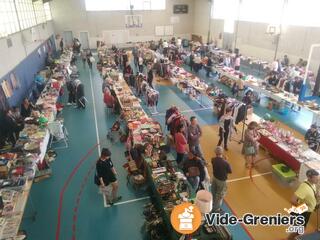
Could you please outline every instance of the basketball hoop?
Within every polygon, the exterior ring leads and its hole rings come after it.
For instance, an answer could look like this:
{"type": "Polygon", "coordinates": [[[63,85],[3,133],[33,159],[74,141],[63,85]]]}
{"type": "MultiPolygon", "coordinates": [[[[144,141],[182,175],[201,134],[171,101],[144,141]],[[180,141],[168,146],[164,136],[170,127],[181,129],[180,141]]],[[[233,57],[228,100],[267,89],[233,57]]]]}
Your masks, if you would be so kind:
{"type": "Polygon", "coordinates": [[[280,27],[276,25],[268,25],[266,32],[266,34],[270,34],[268,35],[272,36],[280,34],[280,27]]]}

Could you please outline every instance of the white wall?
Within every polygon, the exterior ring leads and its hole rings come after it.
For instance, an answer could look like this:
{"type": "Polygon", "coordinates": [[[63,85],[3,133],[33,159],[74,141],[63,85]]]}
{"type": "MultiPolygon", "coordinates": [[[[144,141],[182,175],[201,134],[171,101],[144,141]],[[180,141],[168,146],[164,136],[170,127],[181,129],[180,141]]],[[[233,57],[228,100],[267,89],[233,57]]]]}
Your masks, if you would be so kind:
{"type": "Polygon", "coordinates": [[[34,27],[37,36],[37,41],[32,41],[31,28],[11,35],[9,37],[12,41],[12,47],[8,48],[7,43],[7,38],[0,38],[0,78],[9,72],[23,60],[39,46],[53,34],[53,27],[52,22],[48,22],[48,23],[34,27]]]}
{"type": "MultiPolygon", "coordinates": [[[[274,57],[276,45],[275,42],[275,38],[267,34],[266,31],[268,24],[262,23],[257,23],[240,21],[237,36],[237,47],[243,55],[256,57],[265,60],[272,61],[274,57]]],[[[288,55],[292,63],[296,63],[300,57],[307,60],[311,44],[320,43],[320,28],[313,27],[287,26],[282,29],[283,31],[280,40],[277,57],[281,58],[286,54],[288,55]]],[[[207,38],[209,22],[208,17],[210,13],[210,5],[208,0],[195,0],[195,15],[193,27],[193,33],[204,36],[205,41],[207,38]]],[[[223,37],[223,27],[224,21],[222,20],[215,19],[211,21],[211,33],[212,39],[218,40],[220,32],[223,37]]],[[[313,55],[311,63],[312,70],[317,72],[320,62],[320,50],[313,55]]]]}
{"type": "MultiPolygon", "coordinates": [[[[128,11],[105,11],[87,12],[85,9],[85,4],[84,0],[55,0],[51,2],[51,7],[54,25],[55,33],[60,34],[64,31],[72,31],[74,36],[75,37],[79,37],[79,32],[84,31],[89,32],[90,48],[96,48],[96,40],[101,39],[103,31],[114,30],[126,30],[125,25],[125,16],[131,13],[128,11]]],[[[143,28],[129,29],[129,38],[128,40],[132,42],[150,40],[160,38],[155,36],[155,26],[173,25],[169,22],[171,16],[178,16],[180,19],[180,23],[173,24],[174,36],[190,37],[190,33],[192,32],[194,11],[194,0],[167,0],[166,5],[166,10],[160,11],[134,11],[134,14],[142,15],[143,28]],[[189,4],[189,10],[188,14],[173,14],[173,4],[189,4]]]]}

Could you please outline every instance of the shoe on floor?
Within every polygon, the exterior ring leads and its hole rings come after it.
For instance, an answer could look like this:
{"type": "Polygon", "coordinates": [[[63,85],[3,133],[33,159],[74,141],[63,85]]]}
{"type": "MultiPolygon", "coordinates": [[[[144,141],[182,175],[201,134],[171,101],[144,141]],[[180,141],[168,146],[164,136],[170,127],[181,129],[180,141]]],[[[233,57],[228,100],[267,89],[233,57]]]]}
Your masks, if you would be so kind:
{"type": "Polygon", "coordinates": [[[113,200],[113,203],[115,203],[121,200],[122,198],[122,196],[118,196],[117,198],[113,200]]]}
{"type": "Polygon", "coordinates": [[[68,102],[67,105],[67,106],[71,106],[73,104],[68,102]]]}
{"type": "Polygon", "coordinates": [[[109,201],[107,201],[107,208],[109,206],[113,206],[115,204],[113,202],[109,201]]]}

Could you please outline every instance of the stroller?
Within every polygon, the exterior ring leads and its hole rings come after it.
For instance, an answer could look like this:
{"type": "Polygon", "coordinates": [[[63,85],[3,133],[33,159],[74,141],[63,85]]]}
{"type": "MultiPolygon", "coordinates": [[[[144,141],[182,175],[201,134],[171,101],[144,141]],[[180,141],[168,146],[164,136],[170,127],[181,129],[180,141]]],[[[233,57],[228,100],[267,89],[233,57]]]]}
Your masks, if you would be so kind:
{"type": "Polygon", "coordinates": [[[123,139],[123,133],[121,129],[121,124],[119,120],[116,120],[108,132],[106,137],[107,137],[108,141],[109,139],[111,143],[114,143],[120,140],[120,142],[122,137],[123,139]]]}

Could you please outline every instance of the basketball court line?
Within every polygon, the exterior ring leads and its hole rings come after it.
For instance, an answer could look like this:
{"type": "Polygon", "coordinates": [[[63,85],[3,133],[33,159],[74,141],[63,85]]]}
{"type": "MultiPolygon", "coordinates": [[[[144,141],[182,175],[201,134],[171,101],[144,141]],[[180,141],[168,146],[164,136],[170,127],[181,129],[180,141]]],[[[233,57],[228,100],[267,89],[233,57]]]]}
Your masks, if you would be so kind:
{"type": "MultiPolygon", "coordinates": [[[[144,200],[149,199],[151,198],[148,196],[145,197],[139,198],[125,201],[121,202],[115,203],[113,206],[122,205],[131,203],[144,200]]],[[[106,202],[106,199],[104,194],[103,196],[104,202],[104,207],[107,208],[112,206],[110,205],[109,206],[106,202]]]]}
{"type": "Polygon", "coordinates": [[[268,175],[272,174],[272,172],[266,172],[266,173],[251,175],[253,176],[249,176],[238,178],[227,180],[227,183],[230,183],[239,181],[246,180],[257,177],[268,175]]]}

